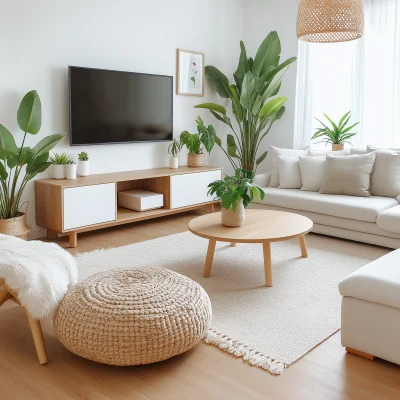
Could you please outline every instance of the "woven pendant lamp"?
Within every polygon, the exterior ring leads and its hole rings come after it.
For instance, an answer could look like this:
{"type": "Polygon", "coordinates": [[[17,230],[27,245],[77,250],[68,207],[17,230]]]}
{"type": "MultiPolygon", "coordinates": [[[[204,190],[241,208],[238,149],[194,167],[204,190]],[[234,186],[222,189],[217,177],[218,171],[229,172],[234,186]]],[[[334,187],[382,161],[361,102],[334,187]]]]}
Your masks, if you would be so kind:
{"type": "Polygon", "coordinates": [[[300,0],[297,19],[297,37],[301,40],[309,42],[318,42],[322,43],[351,41],[359,38],[363,35],[364,25],[364,20],[362,0],[300,0]]]}

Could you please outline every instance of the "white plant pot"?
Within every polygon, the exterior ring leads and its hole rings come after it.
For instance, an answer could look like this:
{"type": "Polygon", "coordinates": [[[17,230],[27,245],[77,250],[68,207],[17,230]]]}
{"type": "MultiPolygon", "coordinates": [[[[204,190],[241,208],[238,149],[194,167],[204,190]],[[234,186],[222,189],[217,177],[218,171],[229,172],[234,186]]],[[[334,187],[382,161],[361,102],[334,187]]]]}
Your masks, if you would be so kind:
{"type": "Polygon", "coordinates": [[[90,173],[89,164],[89,160],[87,161],[79,161],[78,168],[78,174],[81,176],[88,176],[90,173]]]}
{"type": "Polygon", "coordinates": [[[175,169],[179,167],[179,158],[177,157],[170,157],[169,160],[169,168],[175,169]]]}
{"type": "Polygon", "coordinates": [[[53,164],[53,175],[54,179],[65,179],[66,175],[66,173],[65,164],[53,164]]]}
{"type": "Polygon", "coordinates": [[[76,179],[77,175],[77,165],[75,164],[68,164],[65,166],[66,170],[66,179],[76,179]]]}
{"type": "Polygon", "coordinates": [[[238,205],[234,213],[232,209],[233,208],[226,209],[221,207],[221,222],[224,226],[233,227],[240,227],[245,221],[245,209],[242,200],[238,205]]]}

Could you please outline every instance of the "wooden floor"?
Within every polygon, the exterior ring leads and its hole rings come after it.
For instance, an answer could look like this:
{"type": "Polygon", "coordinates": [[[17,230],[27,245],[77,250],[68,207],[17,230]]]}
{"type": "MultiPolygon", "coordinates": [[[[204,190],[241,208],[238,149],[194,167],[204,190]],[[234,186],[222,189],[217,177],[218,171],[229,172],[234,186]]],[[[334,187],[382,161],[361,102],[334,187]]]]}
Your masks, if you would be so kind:
{"type": "MultiPolygon", "coordinates": [[[[44,321],[43,328],[50,361],[47,366],[40,366],[37,361],[27,321],[23,312],[17,305],[9,302],[0,309],[0,400],[15,400],[44,399],[51,400],[66,399],[117,400],[122,399],[137,400],[184,400],[209,399],[312,400],[347,399],[372,400],[400,400],[400,367],[381,360],[369,361],[353,355],[346,354],[340,343],[340,334],[334,335],[286,370],[282,376],[274,376],[216,348],[202,343],[187,353],[164,362],[146,366],[125,368],[104,366],[76,357],[63,348],[54,335],[51,321],[44,321]]],[[[77,249],[72,249],[71,253],[91,251],[100,248],[115,247],[185,231],[189,220],[205,211],[198,210],[183,214],[79,235],[77,249]]],[[[62,246],[67,247],[67,238],[57,240],[62,246]]]]}

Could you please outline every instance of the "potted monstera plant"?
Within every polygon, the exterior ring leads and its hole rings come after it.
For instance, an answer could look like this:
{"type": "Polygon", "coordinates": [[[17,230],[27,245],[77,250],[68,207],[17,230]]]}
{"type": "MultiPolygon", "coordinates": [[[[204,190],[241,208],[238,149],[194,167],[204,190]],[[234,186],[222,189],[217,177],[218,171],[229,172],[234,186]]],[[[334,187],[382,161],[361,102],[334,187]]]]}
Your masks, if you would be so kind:
{"type": "Polygon", "coordinates": [[[26,213],[21,211],[21,202],[22,196],[27,184],[40,173],[46,170],[52,164],[49,160],[49,151],[55,147],[64,136],[64,134],[55,134],[45,137],[41,140],[33,147],[25,146],[26,139],[28,134],[35,135],[40,131],[41,125],[41,104],[39,94],[34,90],[27,93],[21,101],[17,114],[17,121],[20,128],[24,133],[22,142],[20,146],[17,145],[13,136],[4,126],[0,124],[0,233],[7,234],[27,239],[30,231],[26,221],[26,213]]]}

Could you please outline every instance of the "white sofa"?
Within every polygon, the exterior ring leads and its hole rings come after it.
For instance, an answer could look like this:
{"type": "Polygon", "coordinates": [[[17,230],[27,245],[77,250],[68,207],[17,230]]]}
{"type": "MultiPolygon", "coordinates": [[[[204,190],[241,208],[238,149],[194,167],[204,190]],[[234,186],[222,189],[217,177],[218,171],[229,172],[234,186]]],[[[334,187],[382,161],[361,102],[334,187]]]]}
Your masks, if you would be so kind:
{"type": "Polygon", "coordinates": [[[281,189],[273,187],[268,187],[271,175],[269,172],[255,176],[255,182],[265,190],[265,197],[261,203],[254,202],[250,207],[293,212],[309,217],[314,223],[313,232],[382,246],[395,249],[400,248],[400,196],[396,198],[372,196],[368,197],[360,197],[340,195],[321,194],[317,192],[310,192],[297,189],[281,189]]]}
{"type": "Polygon", "coordinates": [[[339,289],[342,296],[342,325],[341,336],[342,344],[348,351],[371,359],[375,356],[395,363],[400,364],[400,267],[400,250],[396,250],[352,273],[339,284],[339,289]]]}

